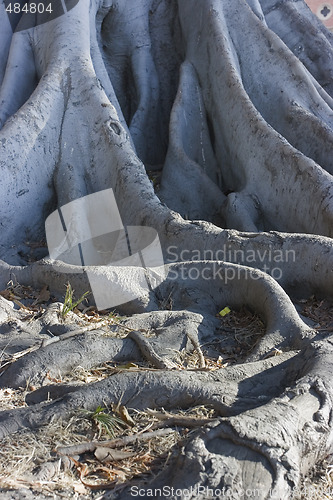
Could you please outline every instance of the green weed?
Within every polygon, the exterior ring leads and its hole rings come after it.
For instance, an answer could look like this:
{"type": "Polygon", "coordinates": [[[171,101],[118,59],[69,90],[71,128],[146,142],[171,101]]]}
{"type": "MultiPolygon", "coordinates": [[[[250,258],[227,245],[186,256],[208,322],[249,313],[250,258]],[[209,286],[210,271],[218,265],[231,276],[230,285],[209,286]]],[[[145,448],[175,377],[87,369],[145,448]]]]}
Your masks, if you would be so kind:
{"type": "Polygon", "coordinates": [[[81,303],[86,297],[90,292],[88,291],[83,294],[79,299],[74,301],[74,291],[71,285],[68,281],[66,288],[66,292],[63,306],[61,312],[61,317],[64,319],[69,312],[71,311],[81,303]]]}

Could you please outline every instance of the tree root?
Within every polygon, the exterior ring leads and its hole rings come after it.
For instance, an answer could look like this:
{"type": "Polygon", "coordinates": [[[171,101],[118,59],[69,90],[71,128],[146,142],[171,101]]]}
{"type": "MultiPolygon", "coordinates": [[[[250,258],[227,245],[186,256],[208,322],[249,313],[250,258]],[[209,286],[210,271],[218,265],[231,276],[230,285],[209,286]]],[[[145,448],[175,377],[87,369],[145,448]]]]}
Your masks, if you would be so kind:
{"type": "MultiPolygon", "coordinates": [[[[5,412],[0,415],[2,436],[23,428],[45,425],[53,418],[67,417],[76,409],[93,409],[103,399],[104,404],[118,403],[120,396],[127,407],[144,408],[148,407],[163,408],[185,407],[195,404],[210,404],[223,419],[211,422],[209,429],[200,431],[185,447],[182,454],[154,480],[150,487],[158,487],[162,484],[172,484],[176,488],[198,487],[206,476],[207,483],[212,487],[210,476],[218,474],[220,486],[237,492],[251,488],[262,489],[259,497],[264,499],[270,489],[280,495],[282,490],[287,496],[299,483],[300,473],[304,473],[319,454],[329,450],[332,434],[330,422],[332,409],[331,388],[317,378],[315,382],[312,377],[313,359],[320,359],[322,350],[327,349],[327,339],[317,342],[296,355],[278,357],[255,363],[231,367],[211,373],[196,372],[194,379],[191,372],[157,371],[138,373],[123,372],[89,386],[81,387],[60,399],[51,403],[36,405],[27,409],[5,412]],[[257,483],[250,485],[247,474],[254,466],[257,483]],[[323,410],[330,420],[313,418],[318,412],[323,410]],[[200,475],[186,473],[190,462],[192,468],[199,469],[200,475]],[[304,387],[307,380],[312,381],[311,387],[316,389],[316,394],[304,387]],[[207,469],[204,464],[207,457],[214,457],[207,469]],[[250,465],[245,470],[240,466],[246,459],[250,465]],[[235,458],[239,461],[231,474],[231,466],[235,458]],[[299,450],[300,442],[304,442],[307,452],[299,450]],[[292,383],[288,388],[283,393],[283,385],[292,383]],[[318,447],[318,432],[320,432],[320,442],[318,447]],[[300,392],[292,388],[300,387],[300,392]],[[182,475],[177,474],[182,469],[182,475]]],[[[332,357],[328,354],[327,359],[331,363],[332,357]]]]}
{"type": "MultiPolygon", "coordinates": [[[[265,273],[248,267],[220,262],[199,262],[171,264],[167,267],[169,272],[167,280],[161,284],[157,292],[144,290],[137,287],[138,280],[131,281],[136,287],[134,295],[141,299],[132,302],[132,312],[142,312],[142,304],[146,309],[149,304],[157,306],[159,300],[169,297],[171,293],[178,309],[188,308],[200,312],[204,309],[207,314],[216,314],[219,304],[227,304],[238,309],[243,304],[247,304],[250,308],[259,313],[267,325],[267,334],[261,346],[257,348],[258,355],[264,355],[275,346],[279,348],[288,345],[292,347],[299,347],[307,336],[311,336],[311,330],[300,319],[290,299],[276,281],[265,273]]],[[[57,280],[63,289],[63,276],[50,264],[43,262],[27,268],[21,268],[16,271],[16,277],[22,284],[34,282],[35,286],[43,286],[47,284],[52,284],[53,289],[57,290],[57,280]]],[[[77,293],[84,294],[85,275],[76,273],[70,274],[74,267],[61,265],[60,269],[67,272],[66,278],[70,280],[77,293]]],[[[124,286],[128,286],[128,272],[133,272],[135,277],[136,270],[109,267],[102,269],[102,273],[111,272],[117,272],[119,287],[123,280],[124,286]]],[[[101,273],[101,268],[91,268],[91,272],[101,273]]],[[[128,312],[130,304],[125,304],[128,312]]]]}
{"type": "MultiPolygon", "coordinates": [[[[330,381],[332,341],[325,332],[315,332],[301,321],[287,293],[302,298],[314,293],[333,297],[333,191],[330,149],[332,142],[332,36],[318,24],[302,2],[219,0],[150,0],[98,2],[83,0],[65,15],[26,32],[11,34],[6,15],[1,15],[0,79],[2,108],[0,112],[1,225],[0,280],[3,289],[11,279],[40,288],[47,283],[52,291],[63,295],[66,280],[81,294],[90,289],[90,277],[104,284],[103,293],[110,299],[116,278],[121,288],[138,298],[119,307],[129,316],[126,325],[136,331],[148,319],[150,337],[132,335],[141,346],[141,352],[132,339],[112,339],[99,332],[76,335],[45,346],[20,358],[1,375],[1,384],[18,387],[30,382],[42,382],[48,371],[55,375],[67,372],[79,364],[86,367],[106,361],[146,357],[163,367],[171,349],[182,350],[191,340],[204,366],[200,345],[214,340],[217,312],[227,305],[235,309],[245,305],[260,315],[266,324],[266,334],[247,359],[258,361],[211,372],[175,370],[121,371],[92,386],[52,389],[54,401],[0,414],[0,435],[47,424],[52,418],[65,417],[78,409],[123,401],[138,408],[187,407],[196,403],[212,405],[221,418],[186,445],[176,461],[152,483],[161,486],[163,480],[181,488],[206,484],[230,488],[232,497],[256,486],[261,490],[259,498],[267,498],[271,489],[278,498],[290,498],[303,473],[330,449],[332,398],[330,381]],[[140,285],[138,268],[99,266],[80,267],[47,259],[27,265],[28,243],[45,239],[44,220],[55,208],[101,190],[113,189],[123,226],[150,226],[158,232],[169,276],[157,289],[149,290],[140,285]],[[161,191],[156,193],[145,171],[163,167],[161,191]],[[277,349],[290,351],[268,358],[277,349]]],[[[4,329],[9,325],[8,305],[0,312],[4,329]]],[[[33,337],[45,338],[45,323],[33,337]]],[[[24,320],[13,313],[20,328],[24,320]]],[[[47,398],[47,388],[38,395],[47,398]]]]}
{"type": "Polygon", "coordinates": [[[220,223],[221,211],[225,197],[218,186],[218,182],[221,176],[209,137],[209,132],[206,117],[204,113],[204,105],[199,83],[193,66],[187,61],[182,64],[180,72],[180,80],[178,92],[172,111],[170,121],[170,140],[167,157],[164,165],[159,193],[160,199],[166,203],[169,207],[188,219],[200,219],[220,223]],[[174,195],[176,189],[179,194],[176,199],[174,195]]]}
{"type": "MultiPolygon", "coordinates": [[[[222,490],[231,498],[236,499],[248,492],[256,492],[256,497],[262,499],[276,496],[278,498],[290,498],[298,489],[301,474],[306,474],[310,465],[316,461],[319,447],[324,455],[329,452],[332,433],[331,427],[323,423],[318,425],[314,417],[320,406],[317,397],[308,391],[296,397],[292,396],[286,397],[287,393],[258,408],[254,408],[239,415],[221,419],[223,421],[212,424],[213,428],[202,430],[184,446],[182,450],[166,469],[149,484],[149,489],[160,488],[166,484],[172,484],[175,490],[188,490],[196,492],[190,498],[207,498],[207,491],[202,485],[208,488],[222,490]],[[300,443],[306,443],[307,448],[306,453],[299,450],[300,443]],[[320,443],[316,440],[318,430],[320,434],[320,443]],[[244,460],[248,464],[244,468],[244,460]]],[[[126,498],[127,490],[117,498],[126,498]]],[[[332,393],[329,388],[325,395],[332,393]]]]}
{"type": "Polygon", "coordinates": [[[137,361],[141,359],[140,353],[131,340],[119,339],[113,337],[109,337],[103,332],[89,332],[77,336],[56,344],[53,343],[30,353],[25,356],[20,358],[8,367],[0,376],[0,387],[11,387],[15,388],[24,387],[28,384],[35,385],[43,382],[46,376],[53,378],[60,377],[65,374],[69,373],[78,366],[87,369],[91,368],[109,361],[120,362],[129,360],[133,361],[137,361]]]}
{"type": "Polygon", "coordinates": [[[136,331],[130,331],[127,337],[131,339],[136,343],[145,359],[149,361],[153,366],[159,369],[169,369],[176,368],[176,365],[172,362],[164,359],[156,353],[150,344],[143,336],[140,332],[136,331]]]}
{"type": "Polygon", "coordinates": [[[122,370],[106,379],[86,386],[78,386],[76,390],[53,402],[37,404],[31,407],[0,413],[0,433],[1,437],[25,428],[28,429],[48,424],[52,418],[66,418],[77,410],[84,409],[93,410],[103,401],[104,405],[116,404],[121,400],[126,407],[134,407],[138,409],[148,408],[187,408],[191,406],[201,404],[210,405],[221,415],[228,415],[240,413],[250,406],[255,406],[281,392],[286,378],[286,372],[281,369],[280,363],[286,363],[286,371],[293,371],[294,354],[288,354],[239,367],[234,366],[212,372],[188,371],[158,371],[122,370]],[[266,370],[265,382],[264,387],[260,381],[262,370],[266,370]],[[242,388],[237,387],[244,380],[244,393],[242,388]],[[248,376],[252,379],[250,384],[246,383],[248,376]],[[269,387],[264,388],[267,383],[269,387]]]}
{"type": "Polygon", "coordinates": [[[301,2],[279,2],[273,1],[263,3],[263,12],[268,25],[284,42],[309,71],[328,94],[333,98],[333,89],[332,78],[333,74],[332,63],[332,50],[333,36],[313,14],[307,6],[301,2]]]}
{"type": "Polygon", "coordinates": [[[26,30],[16,33],[11,45],[5,77],[2,83],[0,94],[1,111],[0,112],[0,129],[10,116],[14,114],[29,98],[37,86],[37,77],[32,47],[29,34],[26,30]]]}

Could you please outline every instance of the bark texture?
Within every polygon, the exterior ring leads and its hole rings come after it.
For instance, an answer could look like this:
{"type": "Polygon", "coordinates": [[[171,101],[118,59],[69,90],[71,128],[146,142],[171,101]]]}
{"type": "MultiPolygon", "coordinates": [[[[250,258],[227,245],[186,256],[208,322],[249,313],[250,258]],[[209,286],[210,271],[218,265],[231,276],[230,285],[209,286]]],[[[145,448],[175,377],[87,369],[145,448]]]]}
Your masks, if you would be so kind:
{"type": "MultiPolygon", "coordinates": [[[[3,1],[0,5],[0,141],[1,197],[0,284],[3,289],[10,280],[40,288],[46,285],[60,297],[68,280],[79,295],[88,290],[92,279],[106,285],[116,277],[119,286],[138,298],[118,307],[128,317],[124,325],[82,333],[75,324],[63,326],[50,310],[29,326],[12,303],[0,297],[1,346],[13,353],[34,344],[28,353],[6,368],[0,378],[1,388],[43,383],[47,373],[55,376],[67,373],[76,366],[92,367],[102,362],[149,358],[158,368],[145,372],[117,372],[104,381],[83,387],[43,391],[30,399],[30,408],[0,414],[0,435],[45,424],[52,418],[68,416],[78,408],[94,409],[100,404],[123,402],[133,408],[172,408],[203,404],[212,405],[220,417],[191,437],[171,464],[150,485],[159,488],[166,484],[185,491],[192,487],[196,500],[207,496],[198,487],[229,490],[228,498],[251,498],[255,489],[260,498],[290,498],[309,468],[332,451],[332,335],[316,331],[299,316],[291,299],[313,295],[333,297],[333,134],[332,37],[301,0],[80,0],[74,8],[53,20],[25,30],[12,31],[3,1]],[[147,289],[140,280],[138,267],[91,266],[79,274],[77,266],[49,260],[45,246],[45,219],[54,210],[83,196],[112,188],[124,226],[150,226],[158,232],[166,265],[167,279],[156,289],[147,289]],[[176,351],[214,343],[219,338],[217,313],[226,305],[235,309],[245,305],[262,317],[267,331],[245,363],[212,372],[175,370],[176,351]],[[113,334],[122,328],[149,333],[140,345],[140,334],[116,339],[113,334]],[[60,337],[58,342],[47,342],[50,332],[60,337]],[[54,401],[43,402],[50,393],[54,401]],[[149,177],[159,180],[155,187],[149,177]],[[282,355],[270,357],[278,349],[282,355]]],[[[129,498],[126,489],[117,498],[129,498]]]]}

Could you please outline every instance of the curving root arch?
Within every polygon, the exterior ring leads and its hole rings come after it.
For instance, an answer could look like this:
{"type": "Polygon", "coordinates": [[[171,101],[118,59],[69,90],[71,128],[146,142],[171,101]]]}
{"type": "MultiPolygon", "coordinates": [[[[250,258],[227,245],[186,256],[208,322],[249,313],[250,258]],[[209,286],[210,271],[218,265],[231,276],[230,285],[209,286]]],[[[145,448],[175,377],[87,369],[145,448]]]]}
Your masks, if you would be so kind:
{"type": "MultiPolygon", "coordinates": [[[[126,287],[130,281],[138,299],[118,309],[129,317],[126,324],[132,330],[144,328],[155,333],[145,340],[132,334],[124,339],[107,338],[99,332],[63,337],[61,342],[49,343],[19,359],[1,374],[1,387],[21,387],[29,380],[40,384],[46,373],[67,373],[78,363],[87,368],[108,360],[141,359],[153,347],[156,372],[120,373],[101,382],[76,389],[51,402],[0,414],[0,435],[45,424],[54,416],[67,416],[77,408],[95,409],[98,404],[117,402],[121,396],[128,406],[138,408],[156,407],[173,408],[201,404],[212,405],[219,417],[187,442],[177,460],[154,479],[153,485],[189,488],[202,484],[216,488],[231,487],[233,498],[248,489],[259,488],[261,498],[290,498],[309,468],[332,451],[332,337],[329,331],[316,331],[301,319],[291,299],[317,294],[328,298],[333,295],[333,83],[333,37],[316,19],[302,0],[82,0],[67,14],[33,28],[12,33],[3,1],[0,5],[1,52],[0,56],[1,284],[4,288],[10,279],[40,288],[47,284],[54,293],[62,293],[68,280],[79,295],[89,288],[87,275],[62,262],[54,266],[40,247],[35,249],[35,263],[27,263],[28,243],[43,240],[45,219],[54,209],[83,196],[112,187],[124,225],[153,227],[158,231],[169,275],[159,288],[147,292],[137,284],[135,268],[117,268],[119,284],[126,287]],[[172,369],[172,350],[216,341],[218,322],[216,313],[226,304],[235,309],[245,305],[262,316],[267,332],[245,362],[214,371],[180,371],[172,369]],[[160,180],[156,191],[147,174],[160,180]],[[172,311],[165,306],[172,297],[172,311]],[[280,356],[269,357],[279,348],[280,356]]],[[[2,329],[15,317],[22,332],[29,333],[20,311],[14,311],[10,302],[1,299],[2,329]]],[[[60,322],[49,311],[34,324],[41,335],[60,322]]],[[[90,267],[97,279],[112,279],[112,267],[90,267]]],[[[118,498],[128,498],[125,489],[118,498]]]]}

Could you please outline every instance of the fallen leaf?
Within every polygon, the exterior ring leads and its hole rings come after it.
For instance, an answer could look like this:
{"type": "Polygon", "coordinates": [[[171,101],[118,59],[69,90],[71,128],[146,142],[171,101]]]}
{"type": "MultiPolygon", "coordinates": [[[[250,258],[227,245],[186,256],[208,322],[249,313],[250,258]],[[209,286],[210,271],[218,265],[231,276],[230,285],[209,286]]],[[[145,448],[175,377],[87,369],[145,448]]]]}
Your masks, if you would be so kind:
{"type": "Polygon", "coordinates": [[[134,363],[130,362],[127,363],[122,365],[118,365],[117,368],[122,369],[138,368],[138,365],[134,363]]]}
{"type": "Polygon", "coordinates": [[[74,491],[79,494],[88,494],[89,492],[85,486],[80,482],[75,482],[73,486],[74,486],[74,491]]]}
{"type": "Polygon", "coordinates": [[[135,455],[135,453],[131,452],[125,452],[108,448],[106,447],[99,447],[95,450],[94,454],[97,459],[102,462],[120,461],[128,458],[135,455]]]}
{"type": "Polygon", "coordinates": [[[226,307],[220,311],[219,314],[219,315],[223,317],[230,313],[231,311],[229,307],[226,307]]]}

